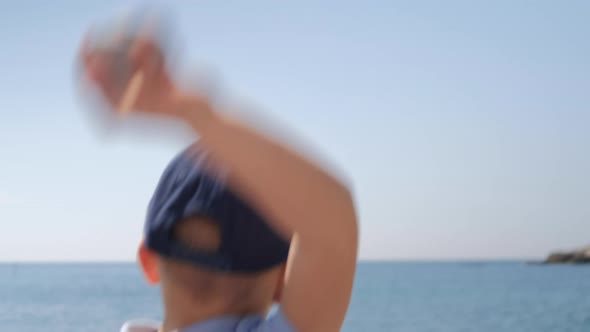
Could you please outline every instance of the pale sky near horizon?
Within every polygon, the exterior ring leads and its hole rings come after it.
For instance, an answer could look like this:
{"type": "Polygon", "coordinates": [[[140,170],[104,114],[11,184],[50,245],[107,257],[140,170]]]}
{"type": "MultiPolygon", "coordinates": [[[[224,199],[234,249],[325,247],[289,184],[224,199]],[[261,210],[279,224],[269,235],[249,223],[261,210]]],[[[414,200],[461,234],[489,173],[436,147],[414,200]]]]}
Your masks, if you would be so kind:
{"type": "MultiPolygon", "coordinates": [[[[315,147],[353,181],[361,223],[361,259],[461,259],[541,257],[551,250],[590,244],[590,43],[590,2],[524,1],[362,1],[308,0],[281,2],[266,0],[242,1],[168,1],[176,16],[186,62],[197,65],[203,61],[220,71],[234,92],[253,100],[315,147]]],[[[75,91],[74,59],[81,36],[90,23],[103,18],[126,1],[56,1],[40,3],[28,0],[6,3],[0,13],[1,64],[0,91],[0,261],[91,261],[134,260],[148,200],[164,166],[187,142],[155,137],[146,142],[126,135],[103,141],[92,128],[75,91]]]]}

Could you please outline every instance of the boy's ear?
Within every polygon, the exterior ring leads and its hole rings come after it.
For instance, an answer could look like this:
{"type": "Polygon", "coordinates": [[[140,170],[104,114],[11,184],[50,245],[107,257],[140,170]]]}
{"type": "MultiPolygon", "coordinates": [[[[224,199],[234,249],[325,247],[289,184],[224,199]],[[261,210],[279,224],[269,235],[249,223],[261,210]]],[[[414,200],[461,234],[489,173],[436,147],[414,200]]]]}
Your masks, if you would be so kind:
{"type": "Polygon", "coordinates": [[[273,296],[273,301],[277,303],[280,302],[282,294],[283,289],[285,284],[286,274],[286,264],[283,264],[280,268],[278,276],[277,285],[275,292],[273,296]]]}
{"type": "Polygon", "coordinates": [[[139,246],[138,251],[138,259],[146,280],[151,285],[159,284],[160,278],[158,271],[158,256],[153,252],[148,249],[142,240],[139,246]]]}

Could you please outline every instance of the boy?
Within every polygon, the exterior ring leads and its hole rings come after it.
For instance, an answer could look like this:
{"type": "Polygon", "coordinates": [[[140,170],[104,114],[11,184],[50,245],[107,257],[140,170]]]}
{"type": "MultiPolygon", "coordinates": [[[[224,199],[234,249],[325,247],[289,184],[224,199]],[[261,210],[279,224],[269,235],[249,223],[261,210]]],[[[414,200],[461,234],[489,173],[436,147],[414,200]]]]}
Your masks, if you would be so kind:
{"type": "MultiPolygon", "coordinates": [[[[150,40],[137,37],[127,55],[134,72],[141,73],[142,83],[127,107],[144,113],[173,118],[186,123],[200,136],[199,144],[188,148],[172,162],[163,175],[149,207],[143,241],[139,248],[139,260],[149,283],[160,283],[165,313],[160,331],[207,332],[227,332],[234,331],[263,332],[280,331],[323,332],[339,331],[348,308],[356,268],[358,229],[354,205],[349,191],[332,177],[296,153],[231,117],[214,111],[207,97],[181,90],[170,77],[156,48],[150,40]],[[280,302],[276,314],[266,318],[273,302],[280,302]]],[[[113,59],[83,47],[82,52],[85,73],[112,106],[120,105],[124,97],[124,87],[117,85],[109,70],[113,59]]]]}

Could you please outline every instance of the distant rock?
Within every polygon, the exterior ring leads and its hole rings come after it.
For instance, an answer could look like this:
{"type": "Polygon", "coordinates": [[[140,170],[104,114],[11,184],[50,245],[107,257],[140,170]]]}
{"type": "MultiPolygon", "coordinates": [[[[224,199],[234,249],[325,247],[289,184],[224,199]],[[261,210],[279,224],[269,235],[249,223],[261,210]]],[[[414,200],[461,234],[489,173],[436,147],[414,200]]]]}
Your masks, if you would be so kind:
{"type": "Polygon", "coordinates": [[[580,249],[567,252],[555,252],[550,254],[543,263],[550,264],[568,263],[575,264],[590,264],[590,246],[580,249]]]}

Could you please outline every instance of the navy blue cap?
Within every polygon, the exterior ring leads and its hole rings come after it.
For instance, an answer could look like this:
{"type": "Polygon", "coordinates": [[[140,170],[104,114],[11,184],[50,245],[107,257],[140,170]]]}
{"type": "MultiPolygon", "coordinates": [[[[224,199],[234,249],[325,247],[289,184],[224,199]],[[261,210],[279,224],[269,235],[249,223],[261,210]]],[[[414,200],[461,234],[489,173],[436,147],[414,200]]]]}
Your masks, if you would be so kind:
{"type": "Polygon", "coordinates": [[[164,172],[149,205],[144,231],[146,247],[166,257],[188,262],[198,266],[220,271],[233,272],[257,272],[273,267],[286,261],[289,249],[289,242],[279,236],[268,224],[263,217],[236,194],[226,187],[222,178],[207,171],[204,166],[206,155],[191,146],[173,159],[164,172]],[[202,251],[189,247],[174,237],[174,228],[178,223],[192,217],[205,217],[218,225],[221,236],[220,247],[215,251],[202,251]]]}

